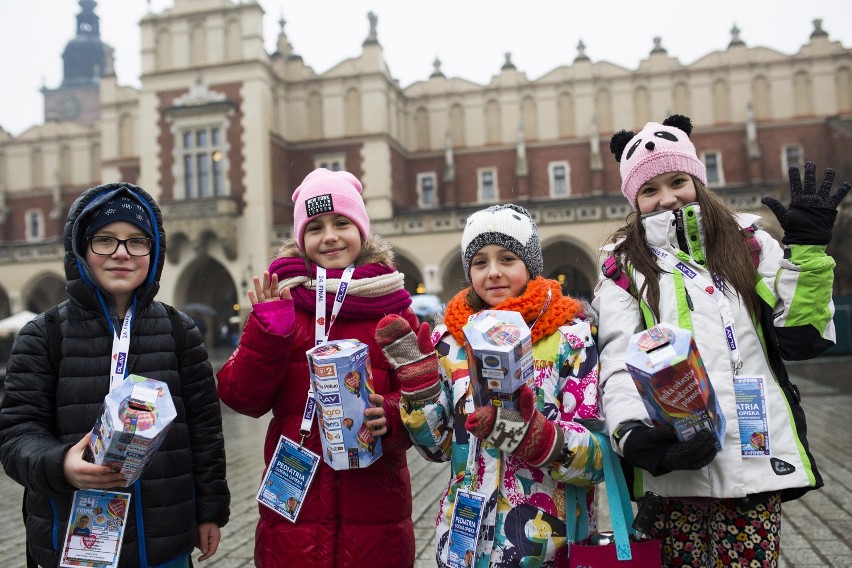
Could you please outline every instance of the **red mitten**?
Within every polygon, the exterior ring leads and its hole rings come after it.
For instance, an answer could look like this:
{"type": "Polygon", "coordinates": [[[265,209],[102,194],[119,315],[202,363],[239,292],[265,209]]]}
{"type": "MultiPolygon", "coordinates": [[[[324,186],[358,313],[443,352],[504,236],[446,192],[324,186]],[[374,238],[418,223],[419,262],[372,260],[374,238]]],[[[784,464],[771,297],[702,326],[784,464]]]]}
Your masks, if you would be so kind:
{"type": "Polygon", "coordinates": [[[436,399],[440,392],[438,362],[430,336],[429,324],[422,323],[416,336],[407,320],[397,314],[386,315],[378,324],[375,333],[375,337],[390,364],[396,371],[401,384],[401,394],[407,401],[424,401],[436,399]]]}
{"type": "Polygon", "coordinates": [[[559,458],[564,445],[564,432],[554,424],[547,420],[536,407],[534,393],[526,386],[522,386],[519,398],[519,410],[507,409],[503,407],[484,406],[477,409],[467,417],[465,428],[476,437],[487,441],[503,451],[510,453],[536,467],[540,467],[559,458]]]}

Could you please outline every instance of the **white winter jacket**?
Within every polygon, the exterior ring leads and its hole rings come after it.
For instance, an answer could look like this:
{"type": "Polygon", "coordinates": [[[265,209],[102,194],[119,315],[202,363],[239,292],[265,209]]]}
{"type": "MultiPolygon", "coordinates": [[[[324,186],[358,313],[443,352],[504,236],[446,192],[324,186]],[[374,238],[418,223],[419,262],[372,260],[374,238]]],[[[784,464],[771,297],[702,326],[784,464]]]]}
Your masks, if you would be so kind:
{"type": "MultiPolygon", "coordinates": [[[[780,492],[785,500],[796,498],[808,490],[822,486],[822,480],[808,451],[803,415],[795,386],[790,384],[780,358],[797,359],[813,357],[834,342],[831,295],[834,261],[825,254],[825,246],[792,245],[785,260],[785,251],[767,232],[757,229],[753,234],[760,246],[757,285],[764,313],[756,328],[744,304],[725,286],[733,315],[742,364],[738,377],[764,377],[771,456],[747,457],[742,456],[732,363],[717,301],[664,264],[660,284],[660,321],[690,328],[726,420],[723,448],[708,466],[698,471],[677,471],[654,477],[638,469],[633,489],[640,496],[646,489],[667,497],[739,498],[765,492],[780,492]]],[[[611,433],[624,423],[637,421],[652,423],[624,362],[629,338],[646,327],[639,303],[613,279],[603,278],[596,287],[593,306],[599,311],[600,383],[602,407],[607,429],[611,433]]],[[[676,212],[666,211],[643,218],[648,243],[675,255],[695,272],[712,281],[704,267],[704,242],[699,205],[691,204],[676,212]],[[678,248],[678,231],[687,251],[678,248]]],[[[752,227],[759,218],[753,215],[738,215],[738,221],[743,228],[752,227]]],[[[641,289],[644,277],[635,270],[630,275],[636,290],[641,289]]],[[[616,243],[603,248],[610,255],[616,243]]],[[[613,437],[614,448],[621,450],[613,437]]]]}

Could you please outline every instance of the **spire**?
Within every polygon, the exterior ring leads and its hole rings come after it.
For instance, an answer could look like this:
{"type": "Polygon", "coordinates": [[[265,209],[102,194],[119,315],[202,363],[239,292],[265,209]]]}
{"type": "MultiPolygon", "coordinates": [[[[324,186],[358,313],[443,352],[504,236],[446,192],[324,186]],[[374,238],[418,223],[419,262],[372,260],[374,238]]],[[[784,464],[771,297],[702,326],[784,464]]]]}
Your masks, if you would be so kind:
{"type": "Polygon", "coordinates": [[[814,19],[813,22],[814,29],[809,38],[822,37],[826,37],[829,35],[822,28],[822,19],[814,19]]]}
{"type": "Polygon", "coordinates": [[[97,2],[93,0],[79,0],[81,11],[77,16],[76,37],[67,44],[63,53],[64,69],[64,75],[62,86],[96,84],[104,73],[106,66],[106,46],[101,40],[99,32],[99,18],[94,12],[97,2]]]}
{"type": "Polygon", "coordinates": [[[743,46],[746,44],[740,39],[740,34],[741,30],[740,30],[735,23],[730,31],[731,35],[731,40],[729,44],[729,48],[735,46],[743,46]]]}
{"type": "Polygon", "coordinates": [[[373,11],[369,11],[367,16],[370,24],[370,29],[368,35],[363,44],[363,45],[374,44],[378,44],[379,42],[377,36],[377,23],[378,17],[373,11]]]}
{"type": "Polygon", "coordinates": [[[430,76],[430,78],[441,78],[445,76],[441,70],[441,61],[437,56],[433,62],[433,66],[434,70],[430,76]]]}
{"type": "Polygon", "coordinates": [[[588,61],[589,59],[585,52],[586,46],[581,38],[576,47],[577,51],[577,55],[574,60],[575,62],[580,61],[588,61]]]}
{"type": "Polygon", "coordinates": [[[278,20],[279,28],[279,32],[277,42],[277,52],[273,55],[289,57],[293,51],[292,44],[290,43],[284,30],[286,21],[282,14],[278,20]]]}

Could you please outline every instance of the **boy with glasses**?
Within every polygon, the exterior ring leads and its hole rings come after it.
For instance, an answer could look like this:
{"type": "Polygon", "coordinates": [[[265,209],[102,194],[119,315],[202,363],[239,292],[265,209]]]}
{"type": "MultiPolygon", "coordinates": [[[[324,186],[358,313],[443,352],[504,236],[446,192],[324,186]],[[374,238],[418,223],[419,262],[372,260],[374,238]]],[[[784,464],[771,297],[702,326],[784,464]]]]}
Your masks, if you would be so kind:
{"type": "Polygon", "coordinates": [[[24,515],[27,532],[27,552],[40,566],[56,566],[61,549],[53,536],[66,534],[75,489],[111,490],[132,493],[120,557],[120,566],[145,566],[190,567],[193,547],[201,548],[200,561],[214,555],[220,540],[220,528],[228,521],[230,497],[225,477],[225,457],[220,408],[214,377],[200,333],[192,319],[155,299],[165,258],[165,237],[160,209],[154,199],[141,188],[124,182],[97,186],[84,192],[71,206],[64,233],[68,299],[34,319],[21,330],[12,349],[0,412],[0,460],[9,476],[25,487],[24,515]],[[178,415],[162,444],[134,485],[124,488],[124,477],[105,466],[94,465],[82,458],[113,377],[119,384],[128,373],[166,382],[178,415]],[[115,360],[127,360],[120,370],[115,360]]]}

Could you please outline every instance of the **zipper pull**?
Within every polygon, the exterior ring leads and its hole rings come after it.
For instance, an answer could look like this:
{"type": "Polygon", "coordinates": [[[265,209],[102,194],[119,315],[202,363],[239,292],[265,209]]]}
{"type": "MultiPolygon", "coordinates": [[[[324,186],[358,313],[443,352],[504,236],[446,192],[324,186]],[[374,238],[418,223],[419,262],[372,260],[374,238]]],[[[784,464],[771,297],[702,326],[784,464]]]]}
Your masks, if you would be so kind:
{"type": "Polygon", "coordinates": [[[684,291],[686,300],[690,311],[694,311],[694,306],[689,293],[685,286],[684,291]]]}

